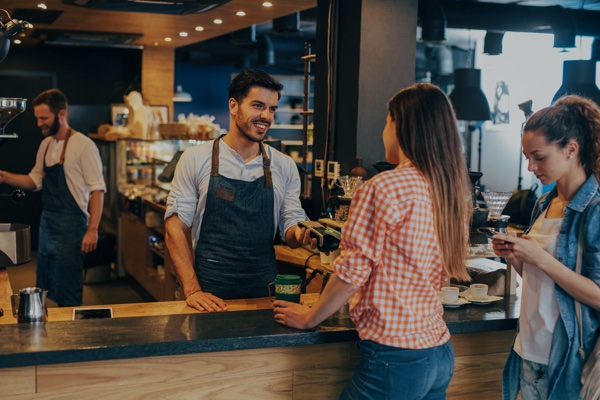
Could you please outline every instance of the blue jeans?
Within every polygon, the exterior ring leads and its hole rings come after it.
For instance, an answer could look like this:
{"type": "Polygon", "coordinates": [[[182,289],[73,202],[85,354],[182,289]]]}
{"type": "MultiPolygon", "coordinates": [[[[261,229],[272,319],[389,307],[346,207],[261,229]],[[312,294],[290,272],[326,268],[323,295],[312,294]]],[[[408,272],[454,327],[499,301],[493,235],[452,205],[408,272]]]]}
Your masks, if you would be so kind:
{"type": "Polygon", "coordinates": [[[549,381],[548,366],[531,361],[522,359],[522,367],[520,379],[521,393],[523,400],[546,400],[548,396],[549,381]]]}
{"type": "Polygon", "coordinates": [[[411,400],[442,400],[446,398],[446,390],[452,377],[454,368],[454,352],[450,342],[434,348],[414,350],[397,348],[362,340],[357,343],[360,351],[360,362],[352,378],[340,396],[340,400],[390,400],[394,399],[411,400]]]}

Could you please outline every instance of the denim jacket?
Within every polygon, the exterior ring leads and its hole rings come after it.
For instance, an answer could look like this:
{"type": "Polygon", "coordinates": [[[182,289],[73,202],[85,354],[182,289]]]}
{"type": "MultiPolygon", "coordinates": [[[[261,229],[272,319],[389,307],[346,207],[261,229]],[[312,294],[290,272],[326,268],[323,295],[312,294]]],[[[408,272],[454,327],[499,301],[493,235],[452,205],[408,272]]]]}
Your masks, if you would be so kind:
{"type": "MultiPolygon", "coordinates": [[[[583,362],[578,353],[580,342],[573,298],[556,284],[556,297],[560,313],[553,335],[549,364],[550,386],[548,392],[548,400],[564,400],[577,399],[581,386],[580,379],[583,362]]],[[[600,191],[597,180],[592,173],[564,210],[564,219],[557,240],[556,258],[571,270],[575,270],[578,243],[579,225],[583,211],[593,199],[600,196],[600,191]]],[[[600,201],[594,204],[587,213],[584,229],[585,241],[582,266],[582,273],[600,286],[600,222],[600,201]]],[[[520,358],[512,348],[503,371],[503,400],[513,400],[517,397],[521,369],[520,358]]],[[[600,322],[596,311],[585,304],[581,304],[584,330],[584,348],[587,356],[597,341],[600,322]]],[[[532,224],[549,205],[551,201],[557,194],[556,187],[538,199],[532,213],[532,224]]]]}

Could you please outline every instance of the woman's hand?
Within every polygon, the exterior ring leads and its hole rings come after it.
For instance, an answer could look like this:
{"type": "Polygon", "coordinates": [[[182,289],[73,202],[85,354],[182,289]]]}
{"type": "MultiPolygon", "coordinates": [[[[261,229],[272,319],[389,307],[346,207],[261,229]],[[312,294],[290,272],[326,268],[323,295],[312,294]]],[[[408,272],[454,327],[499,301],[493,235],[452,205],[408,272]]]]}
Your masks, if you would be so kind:
{"type": "Polygon", "coordinates": [[[311,309],[307,306],[282,300],[277,300],[273,303],[274,307],[275,321],[283,325],[299,329],[309,329],[314,327],[314,325],[309,325],[309,314],[311,309]]]}
{"type": "MultiPolygon", "coordinates": [[[[512,244],[504,240],[499,239],[501,234],[497,234],[492,237],[492,244],[494,252],[497,256],[506,259],[512,263],[512,262],[516,261],[516,256],[512,250],[512,244]]],[[[513,232],[509,232],[507,236],[516,237],[516,234],[513,232]]]]}
{"type": "Polygon", "coordinates": [[[548,252],[543,249],[535,239],[527,235],[523,235],[519,238],[514,235],[497,234],[493,236],[493,244],[495,253],[499,256],[506,258],[511,261],[515,259],[522,263],[526,263],[538,267],[546,264],[544,261],[549,257],[555,259],[548,252]]]}

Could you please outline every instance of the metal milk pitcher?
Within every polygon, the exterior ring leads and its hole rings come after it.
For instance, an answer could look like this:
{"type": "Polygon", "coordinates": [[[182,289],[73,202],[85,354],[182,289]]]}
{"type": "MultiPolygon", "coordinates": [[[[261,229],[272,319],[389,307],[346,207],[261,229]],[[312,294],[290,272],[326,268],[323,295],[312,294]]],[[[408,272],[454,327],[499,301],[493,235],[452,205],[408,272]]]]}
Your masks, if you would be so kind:
{"type": "Polygon", "coordinates": [[[36,287],[27,287],[19,290],[19,294],[12,294],[11,299],[13,314],[17,319],[18,323],[45,322],[47,321],[48,315],[47,307],[45,302],[47,293],[47,290],[36,287]]]}

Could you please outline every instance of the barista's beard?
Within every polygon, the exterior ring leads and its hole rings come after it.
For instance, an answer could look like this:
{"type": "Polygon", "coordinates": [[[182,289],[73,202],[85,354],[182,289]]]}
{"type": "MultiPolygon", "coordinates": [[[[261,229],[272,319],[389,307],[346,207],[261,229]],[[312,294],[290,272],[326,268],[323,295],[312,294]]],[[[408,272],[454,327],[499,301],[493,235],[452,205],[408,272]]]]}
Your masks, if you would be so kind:
{"type": "Polygon", "coordinates": [[[259,143],[263,141],[266,135],[266,134],[254,136],[249,133],[248,130],[241,126],[236,121],[236,125],[238,130],[244,137],[250,141],[257,143],[259,143]]]}
{"type": "Polygon", "coordinates": [[[57,114],[56,113],[53,124],[51,126],[48,131],[48,136],[53,136],[57,134],[61,126],[61,124],[57,114]]]}

